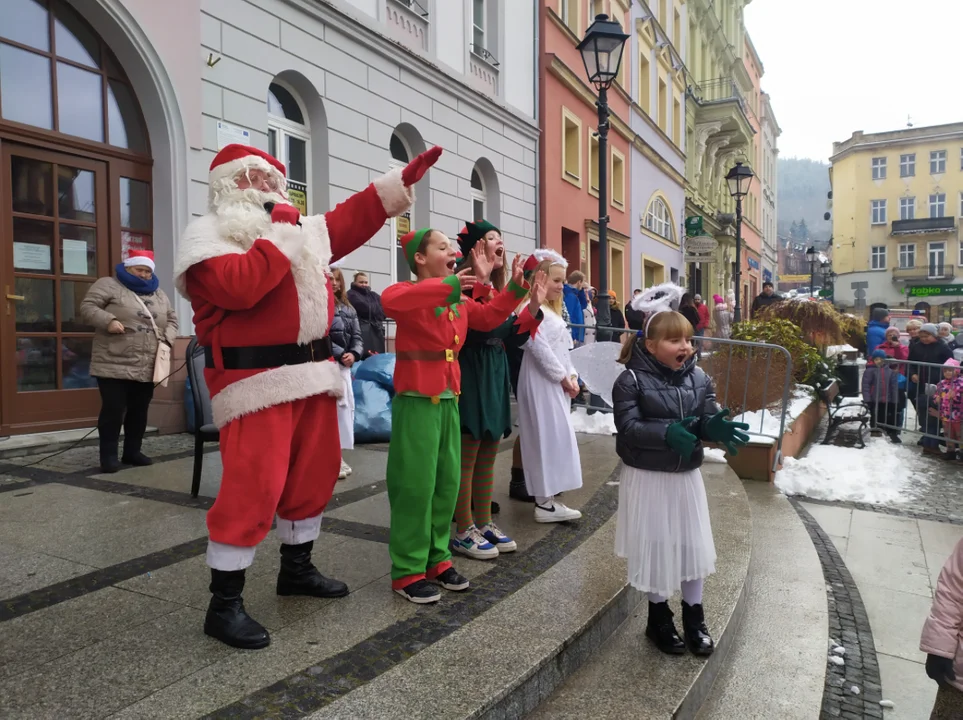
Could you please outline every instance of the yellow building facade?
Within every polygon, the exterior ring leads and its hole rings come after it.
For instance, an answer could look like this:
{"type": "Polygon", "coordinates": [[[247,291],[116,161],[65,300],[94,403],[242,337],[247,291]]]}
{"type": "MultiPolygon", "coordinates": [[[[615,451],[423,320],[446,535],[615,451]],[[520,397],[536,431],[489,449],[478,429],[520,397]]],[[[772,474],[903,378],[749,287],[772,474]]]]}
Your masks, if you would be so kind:
{"type": "Polygon", "coordinates": [[[959,230],[963,209],[963,123],[870,134],[856,132],[846,142],[834,143],[831,172],[833,196],[833,268],[837,275],[834,301],[849,308],[864,309],[875,303],[925,310],[933,322],[963,318],[963,247],[959,230]]]}
{"type": "MultiPolygon", "coordinates": [[[[686,164],[686,251],[687,284],[690,290],[708,297],[716,293],[724,296],[734,289],[735,251],[735,205],[723,178],[736,161],[752,166],[754,159],[753,109],[750,100],[753,84],[744,60],[746,37],[743,13],[750,0],[688,0],[686,7],[688,23],[687,63],[689,94],[686,110],[687,157],[686,164]]],[[[744,306],[748,306],[750,253],[742,252],[742,297],[744,306]]],[[[757,251],[755,267],[759,268],[757,251]]]]}

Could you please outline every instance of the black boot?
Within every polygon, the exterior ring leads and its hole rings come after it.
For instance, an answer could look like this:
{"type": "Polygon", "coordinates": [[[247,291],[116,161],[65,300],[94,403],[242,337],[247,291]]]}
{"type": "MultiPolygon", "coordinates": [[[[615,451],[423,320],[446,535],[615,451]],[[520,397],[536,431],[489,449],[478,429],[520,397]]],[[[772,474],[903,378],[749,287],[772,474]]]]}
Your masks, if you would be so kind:
{"type": "Polygon", "coordinates": [[[204,633],[232,647],[243,649],[258,649],[266,647],[270,644],[270,637],[266,629],[248,615],[244,608],[242,596],[245,580],[245,571],[221,571],[212,569],[210,590],[213,595],[209,605],[204,625],[204,633]]]}
{"type": "Polygon", "coordinates": [[[149,466],[153,464],[152,459],[140,451],[129,452],[125,449],[124,453],[121,460],[122,463],[133,466],[149,466]]]}
{"type": "Polygon", "coordinates": [[[689,651],[698,656],[707,656],[712,654],[714,650],[714,642],[708,631],[704,618],[703,604],[688,605],[684,600],[682,606],[683,630],[689,651]]]}
{"type": "Polygon", "coordinates": [[[100,468],[103,473],[116,473],[121,469],[121,465],[118,459],[117,442],[107,442],[100,440],[100,468]]]}
{"type": "Polygon", "coordinates": [[[685,654],[685,645],[674,624],[672,612],[669,607],[667,602],[655,603],[650,601],[647,624],[645,634],[663,653],[676,655],[685,654]]]}
{"type": "Polygon", "coordinates": [[[299,545],[282,544],[280,548],[281,564],[277,582],[277,594],[283,596],[299,595],[322,598],[336,598],[346,596],[349,591],[345,583],[322,575],[311,562],[311,553],[313,546],[313,540],[299,545]]]}
{"type": "Polygon", "coordinates": [[[512,467],[511,471],[511,478],[509,490],[510,499],[518,500],[524,502],[535,503],[535,497],[529,494],[525,482],[524,469],[512,467]]]}

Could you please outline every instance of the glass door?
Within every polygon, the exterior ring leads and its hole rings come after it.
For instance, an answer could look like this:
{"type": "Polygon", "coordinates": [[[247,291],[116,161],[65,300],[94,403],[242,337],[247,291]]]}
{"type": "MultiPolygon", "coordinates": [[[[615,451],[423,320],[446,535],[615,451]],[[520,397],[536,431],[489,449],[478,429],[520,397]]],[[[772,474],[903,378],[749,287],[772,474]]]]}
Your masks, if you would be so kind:
{"type": "Polygon", "coordinates": [[[109,235],[107,225],[107,169],[104,163],[4,142],[0,156],[0,235],[4,259],[0,269],[4,308],[0,338],[2,386],[0,425],[4,433],[67,428],[88,425],[97,416],[100,403],[95,380],[89,374],[94,330],[80,319],[80,304],[96,279],[109,273],[109,235]]]}
{"type": "Polygon", "coordinates": [[[945,253],[946,247],[945,242],[931,242],[928,247],[929,259],[929,277],[933,279],[943,278],[945,270],[945,253]]]}

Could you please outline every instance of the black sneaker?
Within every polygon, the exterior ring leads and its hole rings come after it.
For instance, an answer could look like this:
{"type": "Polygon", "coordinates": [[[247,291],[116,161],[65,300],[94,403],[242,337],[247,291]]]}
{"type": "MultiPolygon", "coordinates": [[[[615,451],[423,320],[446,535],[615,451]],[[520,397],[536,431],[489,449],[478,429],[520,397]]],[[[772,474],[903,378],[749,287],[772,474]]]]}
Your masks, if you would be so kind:
{"type": "Polygon", "coordinates": [[[892,431],[888,434],[891,440],[894,444],[902,444],[902,441],[900,435],[897,431],[892,431]]]}
{"type": "Polygon", "coordinates": [[[470,585],[468,580],[457,572],[454,567],[450,567],[435,578],[434,582],[446,589],[450,591],[454,591],[458,592],[467,590],[470,585]]]}
{"type": "Polygon", "coordinates": [[[411,602],[418,604],[429,604],[437,602],[441,599],[441,595],[437,588],[423,578],[402,588],[395,589],[395,592],[411,602]]]}

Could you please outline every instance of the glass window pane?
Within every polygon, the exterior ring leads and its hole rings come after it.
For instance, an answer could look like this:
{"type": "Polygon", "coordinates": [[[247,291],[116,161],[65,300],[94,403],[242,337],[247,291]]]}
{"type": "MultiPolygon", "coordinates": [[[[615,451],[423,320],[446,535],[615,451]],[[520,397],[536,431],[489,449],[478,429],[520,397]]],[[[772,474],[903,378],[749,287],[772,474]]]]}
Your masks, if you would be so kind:
{"type": "Polygon", "coordinates": [[[12,177],[12,206],[14,212],[48,216],[54,216],[52,197],[52,164],[15,155],[11,157],[12,177]]]}
{"type": "Polygon", "coordinates": [[[15,281],[15,294],[25,298],[15,302],[16,312],[15,328],[17,332],[55,332],[56,326],[54,303],[54,280],[17,277],[15,281]]]}
{"type": "Polygon", "coordinates": [[[475,199],[473,202],[473,208],[474,218],[477,220],[481,220],[485,218],[484,207],[484,202],[480,200],[475,199]]]}
{"type": "Polygon", "coordinates": [[[44,57],[24,50],[0,43],[0,101],[5,119],[45,129],[53,129],[53,122],[50,61],[44,57]]]}
{"type": "Polygon", "coordinates": [[[52,390],[56,390],[56,338],[18,338],[16,355],[17,365],[17,391],[22,392],[52,390]]]}
{"type": "Polygon", "coordinates": [[[133,249],[140,250],[153,250],[152,240],[152,236],[136,233],[132,233],[128,231],[121,231],[122,249],[122,257],[129,257],[129,251],[133,249]]]}
{"type": "Polygon", "coordinates": [[[89,282],[63,281],[61,287],[60,309],[61,313],[61,332],[93,332],[94,328],[83,323],[80,317],[80,305],[93,283],[89,282]]]}
{"type": "Polygon", "coordinates": [[[480,27],[484,27],[484,7],[485,3],[484,0],[473,0],[473,24],[480,27]]]}
{"type": "MultiPolygon", "coordinates": [[[[96,248],[96,229],[74,226],[62,222],[60,226],[61,236],[61,274],[97,277],[96,248]]],[[[66,320],[66,315],[62,317],[66,320]]]]}
{"type": "Polygon", "coordinates": [[[473,170],[470,183],[472,188],[478,190],[484,190],[483,184],[479,174],[477,170],[473,170]]]}
{"type": "Polygon", "coordinates": [[[95,183],[94,173],[90,171],[59,165],[57,174],[58,186],[58,202],[60,218],[76,220],[87,222],[96,222],[95,183]]]}
{"type": "Polygon", "coordinates": [[[390,140],[390,151],[392,159],[404,163],[410,162],[409,154],[404,143],[397,134],[393,133],[390,140]]]}
{"type": "Polygon", "coordinates": [[[121,227],[145,230],[151,230],[150,184],[145,182],[121,177],[120,182],[120,197],[121,227]]]}
{"type": "Polygon", "coordinates": [[[69,59],[81,64],[95,68],[99,68],[100,47],[96,35],[68,8],[62,5],[58,5],[55,14],[55,51],[57,56],[69,59]]]}
{"type": "Polygon", "coordinates": [[[108,117],[109,141],[111,145],[145,153],[148,153],[148,145],[141,118],[139,105],[131,89],[125,84],[116,80],[108,80],[108,117]]]}
{"type": "Polygon", "coordinates": [[[0,17],[3,21],[0,25],[0,36],[44,51],[49,51],[49,26],[47,12],[44,6],[34,0],[0,0],[0,17]]]}
{"type": "Polygon", "coordinates": [[[99,74],[87,71],[63,63],[57,63],[58,116],[60,132],[104,143],[104,126],[102,88],[103,77],[99,74]]]}
{"type": "Polygon", "coordinates": [[[306,158],[306,141],[302,139],[290,136],[287,136],[287,173],[288,179],[296,182],[307,183],[306,158]]]}
{"type": "Polygon", "coordinates": [[[52,274],[53,227],[53,222],[31,220],[20,218],[13,218],[14,270],[42,274],[52,274]]]}
{"type": "Polygon", "coordinates": [[[273,157],[277,158],[277,130],[269,127],[268,134],[268,154],[273,157]]]}
{"type": "Polygon", "coordinates": [[[270,114],[282,117],[299,124],[304,124],[304,118],[299,105],[292,94],[283,87],[273,83],[269,86],[268,101],[268,110],[270,114]]]}
{"type": "Polygon", "coordinates": [[[91,377],[89,373],[92,351],[93,338],[63,338],[61,346],[62,358],[62,386],[65,390],[97,387],[96,379],[91,377]]]}

